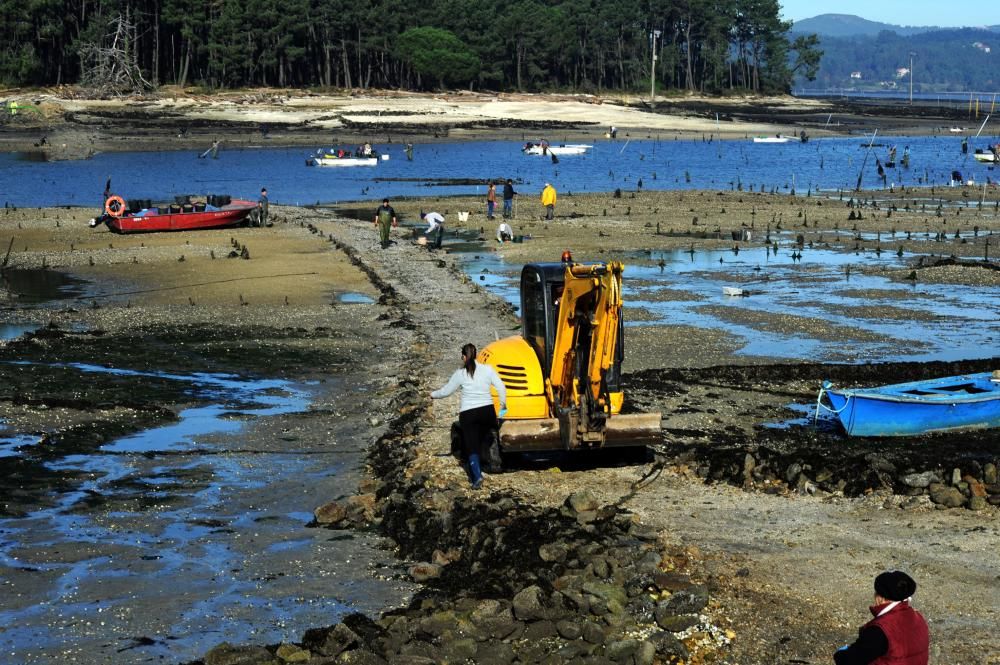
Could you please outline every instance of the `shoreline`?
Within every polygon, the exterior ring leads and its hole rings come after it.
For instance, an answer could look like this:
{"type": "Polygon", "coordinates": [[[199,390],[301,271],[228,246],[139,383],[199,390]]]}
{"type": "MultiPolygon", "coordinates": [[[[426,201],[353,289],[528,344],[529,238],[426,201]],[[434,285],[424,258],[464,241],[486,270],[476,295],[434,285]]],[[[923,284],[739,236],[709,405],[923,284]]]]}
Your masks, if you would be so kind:
{"type": "Polygon", "coordinates": [[[797,134],[805,130],[812,138],[861,134],[881,126],[883,135],[947,133],[949,127],[979,123],[951,110],[933,110],[784,97],[709,98],[688,96],[658,98],[654,106],[634,96],[613,96],[538,94],[427,94],[380,91],[342,95],[267,90],[226,92],[208,96],[169,92],[144,100],[86,100],[43,92],[26,92],[40,110],[39,115],[24,116],[0,126],[0,152],[33,153],[50,160],[85,159],[98,152],[165,150],[203,151],[219,140],[223,149],[265,145],[281,147],[440,142],[491,139],[526,141],[548,135],[571,141],[603,136],[612,125],[619,128],[619,135],[696,137],[709,134],[721,140],[745,139],[753,135],[797,134]]]}

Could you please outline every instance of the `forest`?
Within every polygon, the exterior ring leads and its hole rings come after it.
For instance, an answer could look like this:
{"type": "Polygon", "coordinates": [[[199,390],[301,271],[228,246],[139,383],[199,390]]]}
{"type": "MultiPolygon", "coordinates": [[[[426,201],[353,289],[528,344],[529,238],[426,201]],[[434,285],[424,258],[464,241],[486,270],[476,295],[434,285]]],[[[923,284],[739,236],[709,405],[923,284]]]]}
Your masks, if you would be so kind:
{"type": "Polygon", "coordinates": [[[932,31],[910,36],[901,36],[891,31],[883,31],[876,36],[860,36],[848,38],[821,37],[821,44],[824,54],[817,76],[811,83],[800,82],[796,87],[825,89],[851,86],[868,89],[880,87],[882,82],[895,82],[900,86],[909,86],[909,77],[897,77],[897,68],[909,68],[912,54],[915,92],[991,91],[1000,88],[1000,34],[988,30],[960,29],[932,31]],[[861,79],[851,79],[851,72],[860,72],[861,79]]]}
{"type": "Polygon", "coordinates": [[[335,88],[460,89],[502,91],[648,91],[654,54],[657,91],[680,90],[707,92],[788,92],[796,76],[807,80],[816,73],[821,55],[814,35],[789,36],[790,23],[780,20],[778,0],[427,0],[418,3],[396,0],[45,0],[0,0],[0,19],[5,37],[0,49],[0,83],[7,86],[85,85],[109,94],[132,94],[164,85],[199,86],[210,89],[256,86],[335,88]]]}

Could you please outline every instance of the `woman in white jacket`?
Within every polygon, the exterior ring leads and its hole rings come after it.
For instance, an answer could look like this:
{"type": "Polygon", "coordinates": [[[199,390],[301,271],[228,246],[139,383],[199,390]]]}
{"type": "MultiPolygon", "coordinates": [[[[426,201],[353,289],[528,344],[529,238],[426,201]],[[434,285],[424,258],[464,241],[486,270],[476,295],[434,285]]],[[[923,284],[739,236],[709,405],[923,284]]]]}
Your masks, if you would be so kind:
{"type": "Polygon", "coordinates": [[[487,443],[490,431],[497,426],[497,417],[490,389],[495,388],[499,398],[501,417],[506,410],[506,391],[503,382],[491,366],[476,362],[477,349],[473,344],[467,343],[462,348],[462,367],[455,371],[445,386],[431,393],[431,398],[438,399],[446,397],[461,389],[459,422],[462,433],[464,451],[468,464],[468,469],[473,489],[480,489],[482,482],[480,463],[483,445],[487,443]]]}

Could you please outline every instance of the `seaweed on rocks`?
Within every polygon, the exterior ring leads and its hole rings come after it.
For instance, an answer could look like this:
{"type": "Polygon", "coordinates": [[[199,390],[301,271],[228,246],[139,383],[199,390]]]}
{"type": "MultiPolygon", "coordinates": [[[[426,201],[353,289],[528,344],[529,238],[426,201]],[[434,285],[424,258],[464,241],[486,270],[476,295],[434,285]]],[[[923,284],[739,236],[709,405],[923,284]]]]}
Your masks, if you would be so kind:
{"type": "Polygon", "coordinates": [[[987,503],[1000,504],[1000,489],[995,470],[1000,463],[995,431],[960,431],[901,438],[850,438],[832,426],[797,424],[779,427],[764,425],[792,414],[784,408],[792,402],[808,406],[814,404],[821,380],[828,379],[845,386],[880,385],[987,371],[996,368],[997,359],[946,362],[910,362],[852,365],[806,363],[640,371],[625,378],[636,408],[662,409],[668,435],[658,451],[661,457],[690,469],[707,482],[722,482],[767,492],[836,493],[856,497],[872,491],[886,491],[903,497],[928,496],[932,502],[982,508],[987,503]],[[675,427],[671,422],[689,414],[705,414],[701,427],[675,427]],[[725,403],[736,404],[731,416],[718,412],[725,403]],[[943,487],[952,488],[962,496],[940,491],[943,487]]]}

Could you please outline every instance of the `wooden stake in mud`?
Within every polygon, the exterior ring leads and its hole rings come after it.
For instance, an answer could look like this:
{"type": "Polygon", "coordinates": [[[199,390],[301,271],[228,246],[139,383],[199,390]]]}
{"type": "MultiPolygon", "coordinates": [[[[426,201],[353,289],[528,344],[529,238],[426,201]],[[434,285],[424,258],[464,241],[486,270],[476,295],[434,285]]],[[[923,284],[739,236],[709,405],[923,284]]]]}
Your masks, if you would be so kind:
{"type": "Polygon", "coordinates": [[[866,163],[875,139],[878,129],[876,128],[873,133],[871,140],[866,152],[858,177],[855,191],[861,192],[861,188],[863,173],[866,163]]]}
{"type": "Polygon", "coordinates": [[[5,257],[3,261],[0,265],[0,269],[3,269],[7,267],[12,248],[15,239],[12,235],[5,257]]]}

